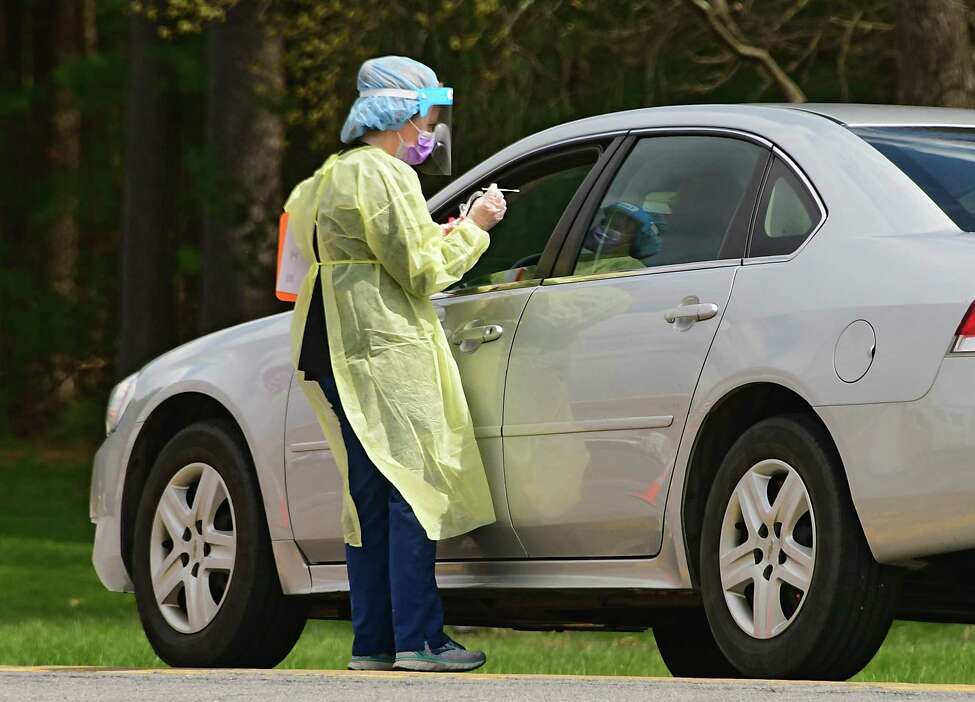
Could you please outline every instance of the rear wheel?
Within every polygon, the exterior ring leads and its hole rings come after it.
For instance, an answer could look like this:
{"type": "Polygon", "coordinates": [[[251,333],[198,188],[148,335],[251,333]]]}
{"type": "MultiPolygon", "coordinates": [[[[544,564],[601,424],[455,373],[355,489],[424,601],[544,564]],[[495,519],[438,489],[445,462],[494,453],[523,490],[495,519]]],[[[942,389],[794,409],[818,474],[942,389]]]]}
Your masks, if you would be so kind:
{"type": "Polygon", "coordinates": [[[247,451],[237,442],[235,429],[221,421],[205,421],[184,428],[167,443],[156,460],[144,488],[134,533],[133,574],[138,609],[144,630],[156,654],[168,664],[183,667],[273,667],[287,655],[299,637],[306,620],[302,601],[282,595],[271,548],[261,494],[247,451]]]}
{"type": "Polygon", "coordinates": [[[899,577],[895,569],[878,564],[871,555],[853,506],[839,458],[823,427],[808,415],[794,414],[763,420],[744,433],[727,454],[718,472],[706,505],[701,548],[701,584],[704,603],[715,641],[730,663],[748,677],[846,680],[871,660],[889,630],[899,577]]]}

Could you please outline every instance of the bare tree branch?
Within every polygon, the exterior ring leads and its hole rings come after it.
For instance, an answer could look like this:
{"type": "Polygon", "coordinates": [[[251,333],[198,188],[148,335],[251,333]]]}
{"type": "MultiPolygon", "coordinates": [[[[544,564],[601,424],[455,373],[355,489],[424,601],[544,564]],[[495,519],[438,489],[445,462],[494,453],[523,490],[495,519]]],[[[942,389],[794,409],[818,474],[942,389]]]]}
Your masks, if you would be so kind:
{"type": "Polygon", "coordinates": [[[794,73],[804,62],[816,53],[823,36],[823,29],[821,28],[813,34],[803,52],[793,61],[788,65],[787,70],[790,74],[794,73]]]}
{"type": "Polygon", "coordinates": [[[733,55],[724,52],[714,55],[706,55],[694,54],[689,57],[692,63],[699,65],[718,65],[723,66],[735,61],[733,55]]]}
{"type": "MultiPolygon", "coordinates": [[[[870,31],[891,31],[895,28],[894,24],[882,22],[859,20],[856,24],[857,30],[870,31]]],[[[827,20],[831,23],[847,28],[853,24],[852,20],[836,17],[832,17],[827,20]]]]}
{"type": "Polygon", "coordinates": [[[744,59],[757,63],[771,80],[779,86],[790,102],[806,102],[806,96],[798,85],[767,50],[750,44],[746,39],[731,15],[726,0],[686,0],[693,6],[703,13],[713,31],[736,53],[744,59]]]}
{"type": "Polygon", "coordinates": [[[760,79],[760,83],[756,90],[750,95],[748,101],[751,102],[758,102],[763,94],[765,93],[772,84],[772,80],[767,74],[763,73],[760,79]]]}
{"type": "Polygon", "coordinates": [[[492,46],[497,46],[510,35],[515,25],[523,14],[534,4],[534,0],[523,0],[508,19],[505,25],[492,41],[492,46]]]}
{"type": "Polygon", "coordinates": [[[787,9],[770,28],[769,33],[776,34],[781,28],[787,24],[809,4],[810,0],[798,0],[794,4],[787,9]]]}
{"type": "Polygon", "coordinates": [[[705,94],[713,91],[727,83],[735,74],[742,65],[739,61],[728,66],[728,68],[718,74],[712,80],[686,85],[686,89],[692,93],[705,94]]]}

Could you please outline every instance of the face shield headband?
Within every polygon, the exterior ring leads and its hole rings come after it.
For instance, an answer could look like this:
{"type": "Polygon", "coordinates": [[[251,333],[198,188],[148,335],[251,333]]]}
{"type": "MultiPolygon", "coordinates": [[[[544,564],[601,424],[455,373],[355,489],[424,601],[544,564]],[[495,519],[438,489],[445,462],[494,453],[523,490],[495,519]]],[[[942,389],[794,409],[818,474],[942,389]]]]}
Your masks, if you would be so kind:
{"type": "Polygon", "coordinates": [[[426,117],[434,106],[439,108],[436,124],[431,127],[434,144],[429,156],[416,166],[420,172],[438,175],[451,175],[451,130],[453,95],[453,89],[448,87],[436,87],[414,90],[390,88],[371,89],[360,92],[360,97],[393,97],[417,101],[419,117],[426,117]]]}

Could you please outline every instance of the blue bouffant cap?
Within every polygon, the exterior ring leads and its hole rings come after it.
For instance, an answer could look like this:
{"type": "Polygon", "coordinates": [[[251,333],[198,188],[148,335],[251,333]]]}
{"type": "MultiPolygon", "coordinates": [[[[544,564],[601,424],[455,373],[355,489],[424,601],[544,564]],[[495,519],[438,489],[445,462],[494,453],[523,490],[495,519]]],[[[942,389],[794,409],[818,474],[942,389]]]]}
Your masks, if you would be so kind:
{"type": "MultiPolygon", "coordinates": [[[[359,96],[352,106],[341,131],[340,140],[344,143],[349,143],[362,136],[366,131],[375,130],[379,131],[400,129],[413,115],[419,113],[419,100],[385,95],[359,96]]],[[[427,66],[410,58],[399,56],[385,56],[366,60],[358,71],[357,86],[359,92],[386,88],[412,90],[437,87],[439,82],[434,71],[427,66]]]]}

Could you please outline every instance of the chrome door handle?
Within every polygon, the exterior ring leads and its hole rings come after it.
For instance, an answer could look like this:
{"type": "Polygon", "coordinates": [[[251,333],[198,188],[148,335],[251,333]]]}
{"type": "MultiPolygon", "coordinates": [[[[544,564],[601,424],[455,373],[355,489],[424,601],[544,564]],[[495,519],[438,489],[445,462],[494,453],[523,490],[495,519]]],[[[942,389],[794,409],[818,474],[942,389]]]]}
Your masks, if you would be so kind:
{"type": "Polygon", "coordinates": [[[492,324],[482,325],[480,320],[473,320],[462,327],[452,334],[451,341],[456,345],[460,345],[467,341],[472,342],[485,343],[496,340],[501,337],[504,331],[503,327],[498,324],[492,324]]]}
{"type": "Polygon", "coordinates": [[[687,319],[691,321],[702,321],[710,319],[716,316],[719,309],[717,305],[712,303],[700,303],[696,304],[683,305],[666,311],[664,316],[668,323],[673,323],[681,319],[687,319]]]}

